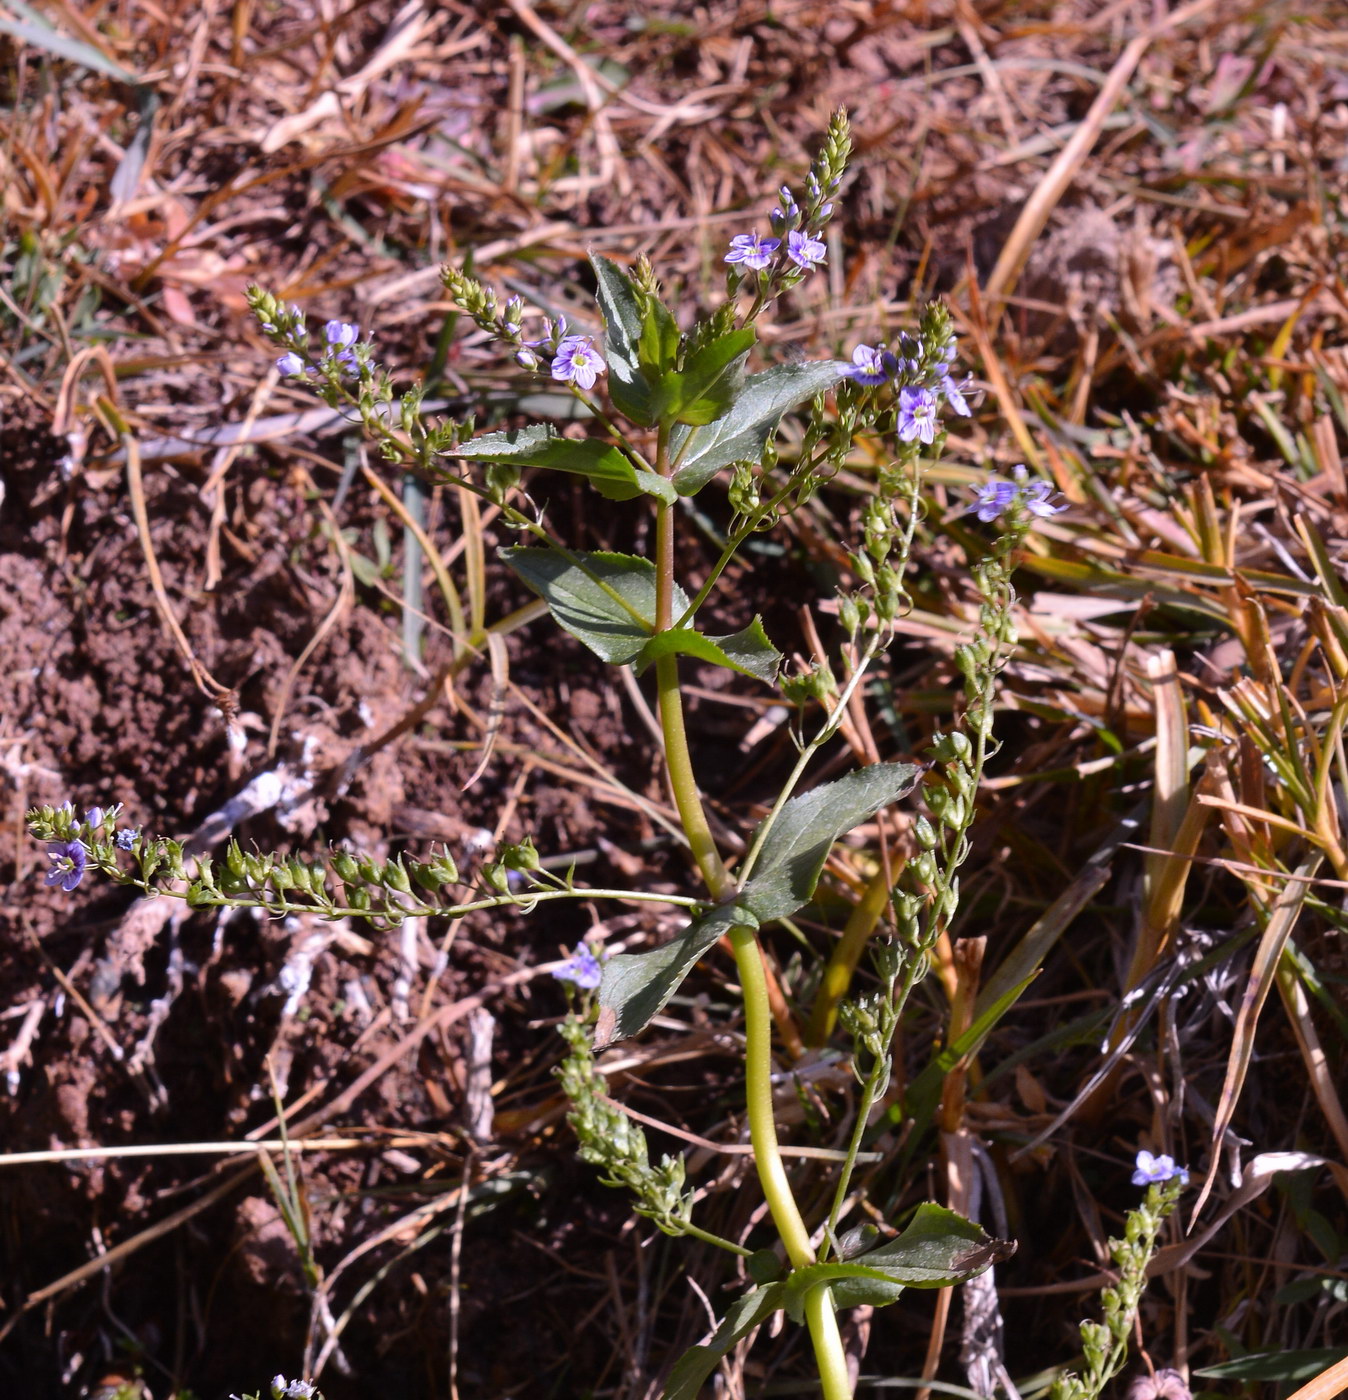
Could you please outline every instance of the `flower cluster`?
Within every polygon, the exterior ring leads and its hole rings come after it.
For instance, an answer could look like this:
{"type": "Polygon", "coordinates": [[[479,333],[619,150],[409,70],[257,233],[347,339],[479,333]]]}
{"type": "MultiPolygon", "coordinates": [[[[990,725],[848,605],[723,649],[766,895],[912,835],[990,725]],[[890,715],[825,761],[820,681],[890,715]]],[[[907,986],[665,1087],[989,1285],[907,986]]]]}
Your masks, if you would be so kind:
{"type": "MultiPolygon", "coordinates": [[[[361,371],[361,361],[358,353],[360,334],[359,325],[330,319],[323,328],[325,344],[320,365],[331,365],[341,373],[355,375],[361,371]]],[[[300,353],[291,350],[276,359],[277,370],[288,377],[300,377],[307,374],[311,366],[300,353]]]]}
{"type": "Polygon", "coordinates": [[[966,508],[966,512],[973,512],[981,522],[990,523],[1002,516],[1013,516],[1020,512],[1039,518],[1048,518],[1067,509],[1067,503],[1055,504],[1053,488],[1044,480],[1030,482],[1027,470],[1022,463],[1012,469],[1012,480],[993,477],[975,491],[975,498],[966,508]]]}
{"type": "Polygon", "coordinates": [[[88,868],[96,846],[110,847],[123,851],[133,851],[141,835],[137,828],[117,828],[116,823],[122,809],[122,803],[106,809],[98,806],[88,809],[82,819],[77,818],[73,804],[68,801],[55,808],[38,809],[46,818],[41,835],[48,841],[46,853],[50,864],[44,882],[49,886],[58,886],[66,893],[73,892],[81,882],[88,868]]]}
{"type": "Polygon", "coordinates": [[[577,945],[571,958],[553,970],[553,976],[559,980],[567,982],[586,990],[592,990],[598,987],[602,978],[602,965],[592,949],[586,942],[582,941],[577,945]]]}
{"type": "MultiPolygon", "coordinates": [[[[915,409],[933,410],[942,399],[957,415],[967,417],[972,414],[965,396],[971,388],[970,380],[956,381],[952,369],[957,352],[954,338],[948,331],[943,320],[941,338],[935,342],[901,333],[895,352],[884,344],[872,345],[861,343],[854,348],[848,378],[860,386],[874,389],[893,381],[903,398],[901,406],[907,409],[908,416],[900,426],[905,426],[915,409]]],[[[924,444],[933,441],[930,436],[913,431],[905,440],[920,436],[924,444]]]]}
{"type": "Polygon", "coordinates": [[[532,341],[523,339],[524,302],[520,296],[512,296],[500,310],[495,292],[457,269],[446,267],[442,272],[442,280],[453,301],[488,334],[512,348],[516,362],[526,370],[539,370],[547,360],[551,377],[558,382],[571,384],[588,393],[607,366],[590,336],[570,332],[565,315],[544,319],[545,335],[532,341]]]}
{"type": "Polygon", "coordinates": [[[326,322],[323,328],[323,349],[317,361],[312,358],[305,315],[295,303],[285,305],[260,287],[252,286],[247,291],[248,302],[258,320],[260,327],[283,352],[274,362],[281,375],[307,380],[312,373],[332,382],[346,377],[361,378],[375,368],[369,356],[370,345],[361,342],[359,325],[334,319],[326,322]]]}
{"type": "Polygon", "coordinates": [[[845,114],[840,111],[834,115],[820,153],[807,173],[803,198],[799,202],[788,184],[779,187],[779,202],[770,213],[770,236],[761,236],[757,230],[733,236],[724,261],[731,266],[732,291],[745,271],[756,273],[760,302],[778,291],[789,287],[826,262],[827,249],[821,235],[834,210],[834,197],[840,188],[851,147],[850,132],[845,114]]]}

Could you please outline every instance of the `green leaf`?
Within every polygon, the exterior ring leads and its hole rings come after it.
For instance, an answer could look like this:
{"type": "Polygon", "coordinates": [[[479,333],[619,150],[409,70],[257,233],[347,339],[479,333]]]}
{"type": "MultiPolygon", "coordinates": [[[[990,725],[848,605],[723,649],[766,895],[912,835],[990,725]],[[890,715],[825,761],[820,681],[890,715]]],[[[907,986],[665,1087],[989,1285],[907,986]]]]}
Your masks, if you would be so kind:
{"type": "Polygon", "coordinates": [[[597,439],[573,439],[561,436],[552,426],[535,425],[524,428],[486,434],[461,444],[454,449],[454,455],[464,458],[555,470],[587,476],[606,498],[625,501],[647,491],[671,502],[676,496],[669,484],[655,474],[638,470],[629,458],[616,446],[597,439]]]}
{"type": "Polygon", "coordinates": [[[669,310],[657,296],[651,295],[644,298],[645,310],[641,317],[641,326],[637,349],[639,367],[650,381],[658,383],[675,368],[680,340],[679,330],[669,310]]]}
{"type": "Polygon", "coordinates": [[[605,964],[599,994],[601,1013],[596,1035],[597,1046],[637,1034],[666,1004],[701,957],[731,928],[740,925],[754,928],[773,919],[786,917],[810,902],[833,841],[912,789],[921,770],[913,765],[887,763],[863,768],[786,803],[763,846],[756,869],[735,900],[718,906],[692,922],[668,944],[643,954],[618,954],[605,964]]]}
{"type": "Polygon", "coordinates": [[[591,261],[597,280],[597,300],[606,324],[605,354],[609,375],[609,392],[615,407],[633,422],[643,426],[654,426],[658,420],[656,393],[640,366],[639,351],[643,325],[643,315],[635,286],[613,262],[601,256],[592,254],[591,261]]]}
{"type": "Polygon", "coordinates": [[[717,338],[691,355],[680,374],[666,378],[662,385],[662,418],[689,425],[706,425],[728,413],[745,386],[744,367],[749,350],[756,340],[756,331],[751,327],[745,327],[717,338]]]}
{"type": "Polygon", "coordinates": [[[785,1288],[783,1283],[776,1283],[756,1289],[737,1300],[727,1311],[725,1318],[708,1343],[692,1348],[681,1357],[672,1370],[663,1392],[663,1400],[696,1400],[703,1384],[735,1344],[782,1306],[781,1298],[785,1288]]]}
{"type": "Polygon", "coordinates": [[[1348,1351],[1340,1347],[1270,1353],[1255,1353],[1194,1371],[1195,1377],[1258,1381],[1305,1381],[1319,1375],[1330,1367],[1348,1358],[1348,1351]]]}
{"type": "Polygon", "coordinates": [[[1015,1242],[992,1239],[977,1225],[955,1212],[930,1202],[921,1204],[909,1225],[896,1239],[853,1260],[813,1265],[794,1272],[787,1281],[783,1304],[795,1320],[802,1321],[805,1296],[813,1288],[829,1284],[839,1288],[850,1306],[856,1301],[893,1301],[901,1287],[933,1288],[950,1286],[967,1281],[1015,1252],[1015,1242]]]}
{"type": "Polygon", "coordinates": [[[835,385],[852,366],[846,361],[815,361],[774,367],[746,379],[730,411],[700,427],[676,426],[670,437],[671,458],[678,464],[672,478],[680,495],[692,495],[702,488],[718,470],[735,462],[760,460],[764,445],[775,432],[785,410],[835,385]]]}
{"type": "Polygon", "coordinates": [[[670,942],[646,953],[614,955],[604,963],[599,993],[600,1014],[595,1033],[595,1047],[599,1050],[613,1041],[636,1035],[660,1012],[703,955],[730,929],[739,925],[758,927],[754,915],[737,903],[717,906],[691,923],[670,942]]]}
{"type": "Polygon", "coordinates": [[[861,768],[787,802],[771,829],[747,885],[742,889],[740,899],[762,922],[787,917],[811,901],[829,851],[837,839],[913,789],[922,770],[911,764],[883,763],[861,768]]]}
{"type": "MultiPolygon", "coordinates": [[[[501,549],[500,556],[522,580],[543,597],[557,623],[607,662],[623,665],[636,659],[653,634],[656,603],[655,568],[650,561],[618,553],[574,551],[568,555],[546,548],[516,547],[501,549]]],[[[673,606],[677,611],[687,606],[687,598],[675,585],[673,606]]]]}
{"type": "Polygon", "coordinates": [[[675,628],[661,632],[647,642],[637,660],[638,674],[662,655],[677,654],[688,655],[760,680],[769,685],[774,684],[782,656],[772,645],[765,633],[760,618],[755,617],[751,624],[737,633],[716,637],[703,634],[691,628],[675,628]]]}

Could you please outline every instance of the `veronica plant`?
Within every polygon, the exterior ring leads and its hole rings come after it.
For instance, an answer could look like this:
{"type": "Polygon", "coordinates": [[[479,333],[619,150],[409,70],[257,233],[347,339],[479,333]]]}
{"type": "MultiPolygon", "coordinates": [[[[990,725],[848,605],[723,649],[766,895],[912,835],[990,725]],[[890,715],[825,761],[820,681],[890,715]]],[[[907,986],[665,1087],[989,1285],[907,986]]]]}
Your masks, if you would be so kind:
{"type": "MultiPolygon", "coordinates": [[[[645,258],[628,271],[600,255],[591,259],[602,331],[555,317],[528,334],[528,308],[452,268],[442,274],[450,299],[524,369],[566,386],[587,429],[572,437],[543,422],[475,435],[473,421],[431,422],[417,387],[398,394],[355,324],[331,320],[313,337],[300,310],[254,288],[250,304],[278,352],[277,369],[360,420],[386,460],[494,503],[519,542],[499,551],[505,564],[542,599],[556,624],[608,664],[654,675],[665,775],[703,890],[685,896],[582,887],[546,869],[530,841],[508,846],[466,879],[447,850],[383,860],[340,849],[315,859],[247,851],[231,840],[221,861],[186,855],[178,842],[122,831],[104,814],[45,807],[28,814],[33,835],[49,844],[53,881],[70,890],[88,872],[204,907],[257,907],[278,915],[302,910],[390,927],[415,914],[454,919],[471,912],[577,899],[654,900],[687,908],[688,925],[666,946],[603,960],[584,944],[557,972],[583,994],[562,1028],[569,1048],[561,1076],[583,1152],[663,1230],[720,1246],[745,1259],[750,1285],[710,1339],[677,1363],[664,1394],[690,1400],[733,1344],[778,1310],[808,1328],[826,1400],[852,1395],[837,1315],[841,1307],[891,1304],[907,1287],[946,1287],[978,1274],[1010,1249],[955,1213],[929,1202],[887,1243],[838,1235],[868,1111],[889,1080],[891,1045],[906,996],[927,970],[929,950],[953,917],[983,763],[991,749],[994,683],[1014,638],[1010,576],[1016,548],[1036,518],[1057,511],[1047,484],[1018,475],[986,485],[967,509],[999,533],[974,571],[980,613],[955,658],[967,686],[963,727],[936,737],[928,764],[881,762],[801,790],[814,759],[840,729],[850,699],[887,645],[906,606],[910,552],[925,505],[923,468],[944,447],[944,417],[969,413],[948,312],[934,304],[893,344],[860,344],[849,357],[751,367],[762,313],[827,260],[824,237],[851,151],[847,118],[836,114],[799,197],[784,186],[766,228],[734,235],[725,254],[726,298],[711,313],[680,323],[645,258]],[[810,904],[834,843],[921,784],[927,812],[915,822],[916,849],[897,887],[880,891],[894,933],[876,944],[878,991],[846,1002],[859,947],[824,982],[826,1035],[840,1006],[864,1092],[826,1219],[806,1221],[783,1162],[773,1113],[773,991],[759,940],[762,929],[810,904]],[[681,1158],[651,1164],[642,1130],[602,1093],[593,1054],[614,1039],[638,1035],[718,942],[730,950],[743,996],[747,1114],[757,1172],[780,1244],[754,1251],[696,1226],[681,1158]],[[835,665],[821,656],[804,673],[782,677],[780,654],[755,616],[732,634],[711,634],[701,624],[705,605],[744,543],[802,505],[844,464],[862,435],[887,445],[837,606],[842,635],[835,665]],[[799,710],[798,758],[736,868],[730,868],[709,824],[685,722],[680,668],[686,659],[721,667],[777,689],[799,710]],[[649,555],[573,549],[554,536],[521,481],[523,470],[568,472],[651,523],[649,555]],[[731,510],[721,551],[698,589],[686,589],[677,570],[676,532],[682,503],[719,483],[731,510]],[[789,460],[776,446],[780,421],[791,410],[803,421],[789,460]]],[[[518,623],[519,613],[492,628],[475,619],[466,652],[518,623]]]]}

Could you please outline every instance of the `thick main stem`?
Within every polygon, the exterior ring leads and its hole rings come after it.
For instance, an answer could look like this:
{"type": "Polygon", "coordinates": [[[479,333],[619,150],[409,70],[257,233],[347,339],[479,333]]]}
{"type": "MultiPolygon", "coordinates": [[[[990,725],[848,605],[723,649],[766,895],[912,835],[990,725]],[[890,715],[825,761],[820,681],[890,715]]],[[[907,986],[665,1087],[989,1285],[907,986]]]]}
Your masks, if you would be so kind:
{"type": "MultiPolygon", "coordinates": [[[[755,933],[747,927],[735,927],[728,934],[742,987],[745,1010],[746,1102],[756,1166],[767,1203],[793,1269],[807,1267],[816,1261],[808,1232],[792,1192],[780,1152],[773,1113],[771,1044],[773,1020],[767,972],[755,933]]],[[[695,860],[712,895],[720,901],[732,896],[737,886],[720,858],[700,797],[687,740],[676,657],[668,654],[656,661],[658,701],[667,772],[674,799],[695,860]]],[[[814,1347],[824,1400],[851,1400],[852,1391],[830,1288],[820,1286],[806,1294],[806,1319],[814,1347]]],[[[662,501],[657,507],[656,538],[656,633],[673,627],[674,567],[674,519],[670,505],[662,501]]],[[[667,432],[661,428],[657,450],[657,470],[668,475],[667,432]]]]}
{"type": "MultiPolygon", "coordinates": [[[[746,1103],[755,1161],[762,1189],[793,1269],[805,1268],[816,1261],[809,1234],[792,1193],[778,1145],[773,1106],[771,1046],[772,1020],[761,950],[753,931],[744,926],[731,929],[729,936],[741,984],[745,1011],[746,1103]]],[[[821,1286],[807,1293],[805,1308],[825,1400],[851,1400],[852,1391],[830,1289],[821,1286]]]]}

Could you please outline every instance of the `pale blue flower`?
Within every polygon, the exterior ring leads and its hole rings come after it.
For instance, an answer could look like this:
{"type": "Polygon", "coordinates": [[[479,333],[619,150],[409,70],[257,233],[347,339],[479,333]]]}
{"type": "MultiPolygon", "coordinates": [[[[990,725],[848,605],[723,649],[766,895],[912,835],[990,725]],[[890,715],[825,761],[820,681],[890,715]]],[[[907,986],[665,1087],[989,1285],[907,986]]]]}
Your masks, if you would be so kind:
{"type": "Polygon", "coordinates": [[[731,239],[730,251],[724,258],[727,263],[738,264],[756,270],[766,269],[780,246],[780,240],[775,238],[761,238],[755,233],[737,235],[731,239]]]}
{"type": "Polygon", "coordinates": [[[825,261],[827,249],[823,242],[807,233],[795,229],[787,235],[787,257],[804,271],[810,271],[825,261]]]}
{"type": "Polygon", "coordinates": [[[324,327],[324,336],[327,343],[334,350],[344,349],[354,345],[359,338],[359,326],[352,323],[347,323],[337,320],[329,320],[324,327]]]}
{"type": "Polygon", "coordinates": [[[873,347],[865,344],[859,344],[852,353],[853,366],[844,373],[855,382],[867,386],[875,386],[886,382],[896,370],[897,366],[894,356],[882,346],[873,347]]]}
{"type": "Polygon", "coordinates": [[[1067,509],[1067,503],[1054,504],[1052,498],[1054,494],[1050,485],[1042,480],[1029,481],[1028,473],[1024,465],[1017,465],[1011,472],[1019,494],[1020,502],[1030,514],[1040,518],[1048,518],[1067,509]]]}
{"type": "Polygon", "coordinates": [[[906,387],[901,390],[897,417],[898,435],[904,441],[920,440],[924,445],[933,443],[938,423],[937,401],[929,389],[918,387],[906,387]]]}
{"type": "Polygon", "coordinates": [[[67,841],[51,843],[47,847],[47,854],[51,864],[45,881],[48,886],[59,885],[66,893],[71,892],[79,885],[87,867],[87,851],[82,841],[76,837],[67,841]]]}
{"type": "Polygon", "coordinates": [[[971,411],[964,395],[972,386],[968,379],[958,385],[948,370],[940,379],[939,387],[947,402],[957,415],[966,417],[971,416],[971,411]]]}
{"type": "Polygon", "coordinates": [[[555,380],[572,383],[587,391],[593,388],[598,375],[605,370],[605,363],[588,336],[568,336],[559,343],[556,355],[551,364],[551,375],[555,380]]]}
{"type": "Polygon", "coordinates": [[[1171,1156],[1167,1154],[1154,1155],[1145,1148],[1137,1152],[1135,1168],[1130,1181],[1136,1186],[1143,1186],[1154,1183],[1160,1183],[1178,1177],[1182,1183],[1188,1185],[1189,1173],[1186,1167],[1177,1166],[1171,1156]]]}
{"type": "Polygon", "coordinates": [[[583,941],[578,943],[572,957],[553,971],[553,976],[559,980],[569,982],[583,989],[592,990],[599,986],[602,976],[602,966],[595,954],[588,944],[583,941]]]}
{"type": "Polygon", "coordinates": [[[140,833],[138,828],[126,828],[116,831],[114,838],[114,844],[119,850],[128,851],[133,850],[134,844],[140,833]]]}
{"type": "Polygon", "coordinates": [[[305,362],[301,356],[294,352],[288,352],[276,359],[276,368],[282,374],[288,376],[297,376],[305,372],[305,362]]]}
{"type": "Polygon", "coordinates": [[[968,511],[975,513],[980,521],[989,523],[995,520],[1013,505],[1019,495],[1017,489],[1012,483],[993,477],[978,489],[974,501],[967,507],[968,511]]]}

